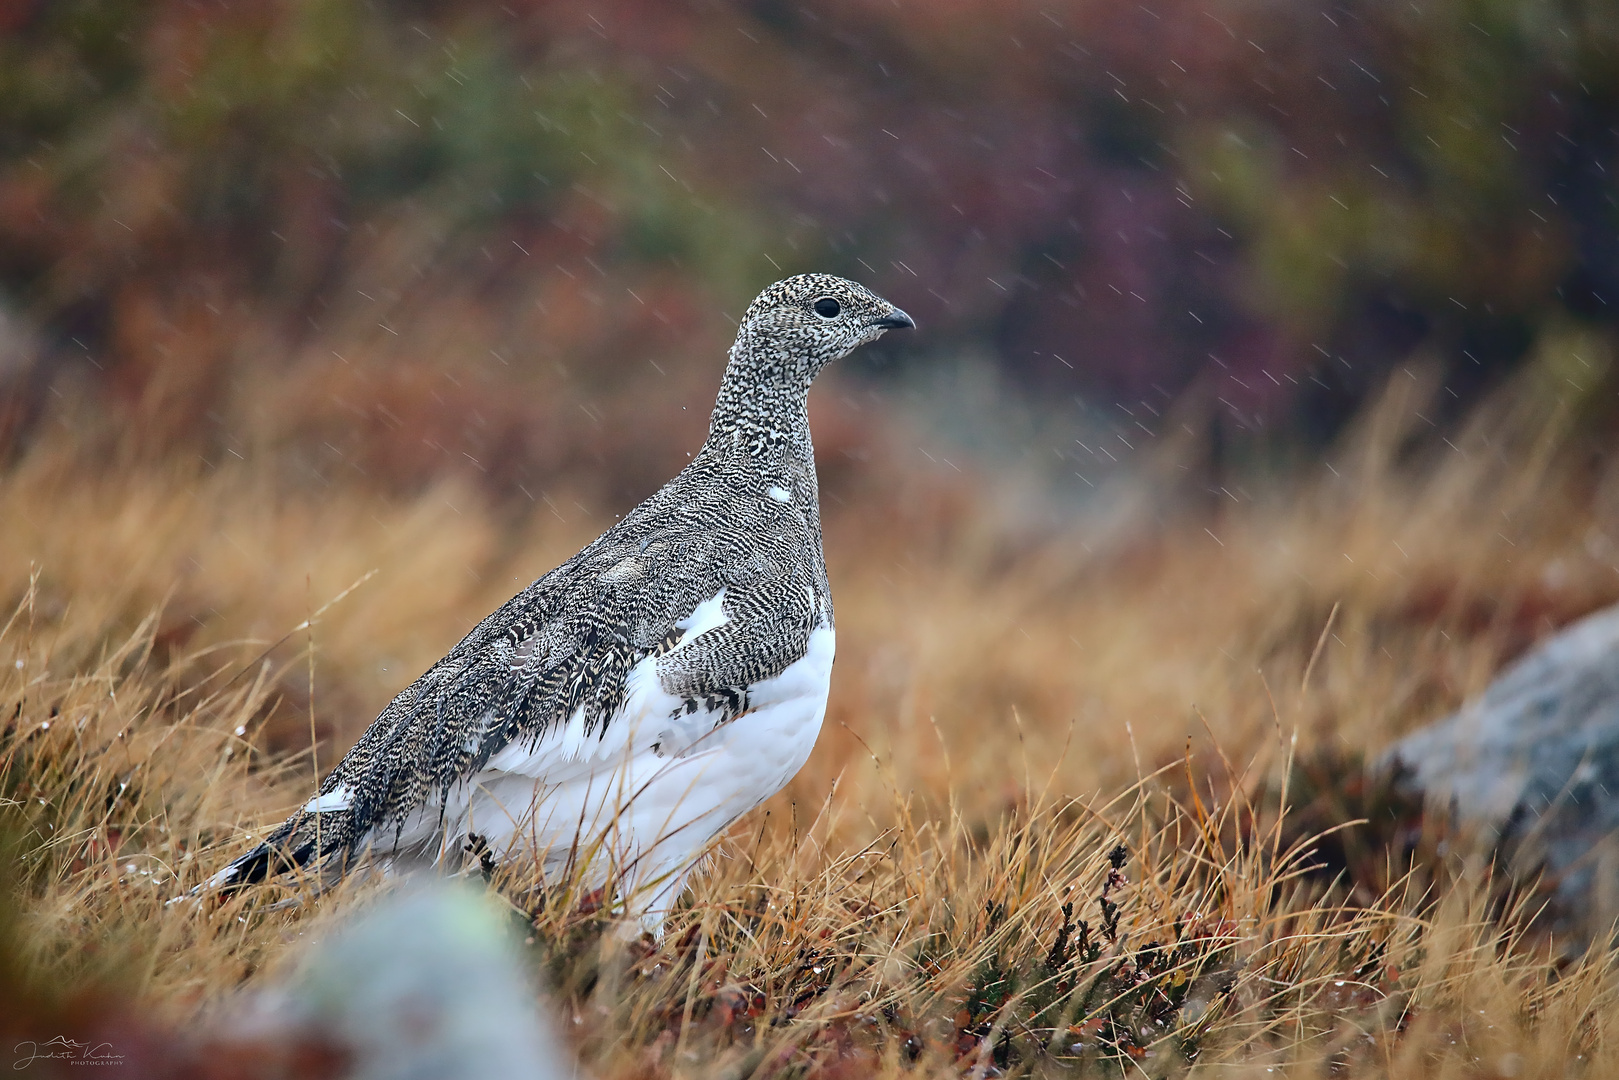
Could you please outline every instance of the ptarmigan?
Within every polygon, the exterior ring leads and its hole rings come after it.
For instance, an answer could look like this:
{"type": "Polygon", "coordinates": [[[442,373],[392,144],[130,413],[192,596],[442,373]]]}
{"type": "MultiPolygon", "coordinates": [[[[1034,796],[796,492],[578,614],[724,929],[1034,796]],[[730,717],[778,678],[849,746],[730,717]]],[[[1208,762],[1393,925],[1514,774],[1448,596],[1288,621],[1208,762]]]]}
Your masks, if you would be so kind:
{"type": "Polygon", "coordinates": [[[809,384],[826,365],[893,328],[915,326],[910,316],[853,281],[810,273],[770,285],[746,310],[729,357],[705,442],[686,469],[573,558],[540,578],[478,624],[459,644],[391,702],[300,810],[203,886],[234,888],[300,866],[329,881],[367,851],[387,864],[443,863],[471,841],[497,858],[527,850],[551,871],[581,860],[592,885],[612,886],[625,910],[655,934],[708,843],[729,824],[785,785],[807,759],[823,721],[834,654],[834,618],[822,548],[817,479],[807,412],[809,384]]]}

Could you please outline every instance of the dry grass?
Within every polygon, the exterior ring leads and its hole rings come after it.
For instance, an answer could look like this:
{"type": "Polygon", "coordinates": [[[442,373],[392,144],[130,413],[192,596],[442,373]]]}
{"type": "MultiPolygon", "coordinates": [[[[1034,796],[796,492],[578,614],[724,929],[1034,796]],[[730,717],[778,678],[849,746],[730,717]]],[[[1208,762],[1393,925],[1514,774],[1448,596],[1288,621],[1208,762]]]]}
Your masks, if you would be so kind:
{"type": "MultiPolygon", "coordinates": [[[[498,874],[594,1070],[602,1077],[815,1076],[1218,1072],[1420,1076],[1563,1075],[1577,1054],[1588,1075],[1619,1075],[1613,954],[1560,957],[1476,859],[1454,854],[1403,877],[1399,851],[1369,850],[1334,884],[1309,869],[1316,844],[1281,813],[1292,778],[1379,752],[1393,736],[1453,706],[1532,639],[1619,594],[1609,496],[1619,487],[1526,382],[1447,444],[1420,442],[1421,380],[1402,377],[1315,478],[1231,489],[1220,510],[1163,508],[1036,538],[994,526],[982,502],[902,474],[872,479],[869,498],[832,513],[827,531],[841,648],[827,725],[812,761],[786,791],[736,828],[659,945],[624,944],[567,890],[536,893],[517,867],[498,874]]],[[[12,599],[0,641],[0,834],[9,845],[10,911],[0,922],[0,1033],[70,1018],[168,1047],[208,1003],[279,962],[288,942],[379,887],[357,878],[307,908],[271,910],[279,887],[209,905],[163,905],[291,808],[390,695],[499,600],[576,549],[602,523],[540,510],[519,517],[452,483],[409,498],[353,486],[294,491],[259,467],[86,469],[70,444],[43,441],[0,480],[0,596],[12,599]]],[[[1354,812],[1312,786],[1312,829],[1354,812]]]]}

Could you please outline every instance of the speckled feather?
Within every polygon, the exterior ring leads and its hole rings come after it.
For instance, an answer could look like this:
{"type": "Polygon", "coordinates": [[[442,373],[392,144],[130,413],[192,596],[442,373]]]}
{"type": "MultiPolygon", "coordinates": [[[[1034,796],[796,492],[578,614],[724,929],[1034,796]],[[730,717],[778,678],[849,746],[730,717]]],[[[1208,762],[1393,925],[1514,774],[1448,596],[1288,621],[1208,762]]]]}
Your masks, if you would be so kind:
{"type": "MultiPolygon", "coordinates": [[[[503,750],[536,746],[575,717],[587,737],[602,741],[623,712],[631,670],[651,656],[659,683],[685,713],[716,725],[747,722],[751,689],[805,657],[812,631],[834,624],[822,546],[816,473],[806,408],[809,385],[823,367],[892,327],[913,325],[905,314],[854,282],[827,275],[800,275],[769,286],[748,308],[731,351],[705,442],[685,469],[591,544],[509,600],[393,700],[320,785],[318,796],[209,882],[231,889],[295,867],[310,867],[323,881],[343,871],[357,851],[397,846],[406,821],[447,804],[503,750]],[[724,611],[720,624],[695,633],[678,625],[718,594],[724,611]],[[829,297],[838,304],[836,317],[817,313],[829,297]]],[[[729,820],[704,828],[712,836],[729,820]]]]}

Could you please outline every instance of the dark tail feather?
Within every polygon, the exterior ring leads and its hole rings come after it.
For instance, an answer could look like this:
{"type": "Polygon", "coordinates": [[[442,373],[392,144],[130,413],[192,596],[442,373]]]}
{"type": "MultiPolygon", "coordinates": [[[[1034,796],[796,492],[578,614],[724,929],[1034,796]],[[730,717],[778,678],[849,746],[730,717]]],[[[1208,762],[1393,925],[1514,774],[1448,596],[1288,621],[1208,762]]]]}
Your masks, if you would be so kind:
{"type": "Polygon", "coordinates": [[[265,839],[191,892],[213,891],[227,894],[275,876],[311,867],[323,881],[331,871],[340,876],[354,845],[353,814],[346,810],[333,810],[316,814],[298,811],[265,839]]]}

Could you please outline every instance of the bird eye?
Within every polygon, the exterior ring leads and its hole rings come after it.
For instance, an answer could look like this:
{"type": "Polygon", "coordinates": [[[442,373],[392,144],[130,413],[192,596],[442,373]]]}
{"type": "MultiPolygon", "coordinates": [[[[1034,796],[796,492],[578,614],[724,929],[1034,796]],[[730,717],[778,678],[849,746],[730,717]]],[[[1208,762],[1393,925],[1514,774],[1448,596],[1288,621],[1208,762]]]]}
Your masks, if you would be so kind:
{"type": "Polygon", "coordinates": [[[821,317],[830,319],[839,316],[841,309],[839,303],[831,297],[823,297],[815,302],[813,306],[814,311],[821,317]]]}

